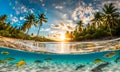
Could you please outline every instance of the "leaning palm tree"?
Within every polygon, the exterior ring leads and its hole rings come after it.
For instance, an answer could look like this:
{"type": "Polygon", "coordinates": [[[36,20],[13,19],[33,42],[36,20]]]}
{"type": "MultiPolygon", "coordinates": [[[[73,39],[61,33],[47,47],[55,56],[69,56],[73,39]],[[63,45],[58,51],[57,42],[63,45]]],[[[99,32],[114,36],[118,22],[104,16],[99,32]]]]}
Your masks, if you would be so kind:
{"type": "Polygon", "coordinates": [[[104,23],[107,27],[110,33],[110,34],[112,38],[112,28],[117,24],[116,20],[117,20],[119,16],[119,12],[118,14],[117,10],[113,4],[114,3],[109,3],[111,4],[106,5],[108,4],[105,4],[103,9],[104,15],[104,23]]]}
{"type": "Polygon", "coordinates": [[[83,21],[81,20],[79,21],[78,21],[77,25],[77,29],[78,31],[82,31],[84,26],[83,25],[83,21]]]}
{"type": "Polygon", "coordinates": [[[44,22],[45,24],[47,21],[46,15],[43,13],[42,14],[38,14],[38,21],[39,27],[38,31],[37,36],[39,35],[40,29],[44,22]]]}
{"type": "Polygon", "coordinates": [[[24,18],[26,19],[26,20],[23,25],[21,29],[24,31],[28,30],[27,31],[26,35],[27,33],[28,35],[29,30],[33,25],[36,26],[36,20],[34,14],[30,14],[24,18]]]}
{"type": "Polygon", "coordinates": [[[24,23],[21,28],[21,29],[24,33],[27,29],[27,22],[24,22],[24,23]]]}

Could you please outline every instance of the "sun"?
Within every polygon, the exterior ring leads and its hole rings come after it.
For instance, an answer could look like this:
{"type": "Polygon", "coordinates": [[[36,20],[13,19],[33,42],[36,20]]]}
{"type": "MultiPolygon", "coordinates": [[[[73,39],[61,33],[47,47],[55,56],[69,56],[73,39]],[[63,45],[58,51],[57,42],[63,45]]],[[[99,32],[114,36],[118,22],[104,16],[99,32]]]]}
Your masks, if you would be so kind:
{"type": "Polygon", "coordinates": [[[63,33],[61,33],[60,38],[62,41],[65,40],[65,34],[63,33]]]}

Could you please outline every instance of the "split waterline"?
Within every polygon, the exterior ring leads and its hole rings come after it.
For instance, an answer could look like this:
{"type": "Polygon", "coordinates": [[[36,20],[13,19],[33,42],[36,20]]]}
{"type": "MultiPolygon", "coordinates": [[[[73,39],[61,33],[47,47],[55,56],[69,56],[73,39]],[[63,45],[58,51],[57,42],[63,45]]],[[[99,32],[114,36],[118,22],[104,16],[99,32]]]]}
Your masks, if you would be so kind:
{"type": "MultiPolygon", "coordinates": [[[[104,41],[96,42],[98,41],[92,42],[38,42],[34,41],[16,40],[10,40],[5,42],[9,44],[14,44],[14,49],[12,48],[0,47],[0,71],[5,72],[3,71],[12,72],[100,72],[98,71],[107,72],[113,71],[115,72],[120,71],[119,65],[120,63],[120,39],[116,39],[114,40],[104,41]],[[16,67],[20,65],[20,67],[16,67]],[[21,47],[18,47],[19,45],[21,47]],[[18,46],[16,46],[17,44],[18,46]],[[22,48],[23,47],[25,48],[22,48]],[[26,48],[28,49],[25,49],[26,48]],[[102,66],[104,67],[101,67],[102,66]]],[[[10,46],[8,45],[7,45],[5,46],[10,46]]]]}

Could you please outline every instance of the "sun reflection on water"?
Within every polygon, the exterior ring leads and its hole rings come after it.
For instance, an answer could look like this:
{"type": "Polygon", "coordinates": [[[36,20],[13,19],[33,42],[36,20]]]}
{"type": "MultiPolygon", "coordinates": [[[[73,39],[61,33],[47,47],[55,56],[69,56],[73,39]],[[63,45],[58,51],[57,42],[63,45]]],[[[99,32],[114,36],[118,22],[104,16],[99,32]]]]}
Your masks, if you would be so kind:
{"type": "Polygon", "coordinates": [[[60,53],[64,53],[65,49],[65,45],[64,42],[61,42],[61,48],[60,53]]]}

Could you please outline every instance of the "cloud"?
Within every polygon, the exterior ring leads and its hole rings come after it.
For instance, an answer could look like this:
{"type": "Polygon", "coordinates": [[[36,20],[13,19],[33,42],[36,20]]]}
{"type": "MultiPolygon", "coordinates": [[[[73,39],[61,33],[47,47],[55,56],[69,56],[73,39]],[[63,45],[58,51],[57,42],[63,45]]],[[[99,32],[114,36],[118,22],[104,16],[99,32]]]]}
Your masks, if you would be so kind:
{"type": "Polygon", "coordinates": [[[21,20],[25,20],[24,17],[21,16],[19,19],[21,20]]]}
{"type": "Polygon", "coordinates": [[[41,30],[39,31],[45,32],[46,31],[50,31],[52,29],[48,28],[41,28],[41,30]]]}
{"type": "Polygon", "coordinates": [[[17,23],[19,20],[16,16],[12,16],[14,15],[12,14],[9,15],[10,18],[9,19],[11,22],[11,24],[17,23]]]}
{"type": "Polygon", "coordinates": [[[26,13],[28,12],[28,11],[27,7],[23,6],[19,6],[19,7],[14,6],[13,9],[13,11],[14,9],[17,15],[19,14],[26,13]]]}
{"type": "Polygon", "coordinates": [[[27,12],[27,8],[24,6],[22,6],[21,9],[23,12],[27,12]]]}
{"type": "Polygon", "coordinates": [[[14,24],[15,23],[19,21],[17,17],[15,16],[11,18],[11,20],[14,24]]]}
{"type": "Polygon", "coordinates": [[[25,15],[27,13],[34,13],[34,9],[33,8],[29,8],[23,4],[17,1],[16,1],[10,5],[14,6],[12,7],[13,11],[14,9],[17,15],[21,14],[25,15]]]}
{"type": "Polygon", "coordinates": [[[43,8],[45,5],[46,4],[42,4],[43,8]]]}
{"type": "Polygon", "coordinates": [[[54,7],[56,8],[54,9],[63,9],[63,6],[58,5],[54,7]]]}
{"type": "Polygon", "coordinates": [[[73,31],[75,29],[76,25],[77,24],[73,24],[68,22],[68,24],[61,23],[59,24],[51,24],[51,28],[56,29],[60,31],[66,31],[64,32],[69,31],[73,31]]]}
{"type": "MultiPolygon", "coordinates": [[[[55,15],[56,19],[54,20],[53,21],[54,24],[51,24],[51,28],[55,31],[50,31],[50,33],[54,34],[52,35],[56,34],[59,35],[57,34],[65,33],[67,31],[73,31],[75,28],[76,24],[74,24],[73,20],[72,20],[69,18],[71,15],[69,12],[67,13],[63,11],[67,11],[63,9],[62,11],[57,11],[55,12],[56,16],[55,15]]],[[[66,8],[65,7],[65,9],[66,9],[66,8]]]]}
{"type": "Polygon", "coordinates": [[[45,1],[41,0],[39,1],[43,3],[45,1]]]}
{"type": "Polygon", "coordinates": [[[33,9],[29,9],[30,13],[34,13],[34,10],[33,9]]]}
{"type": "Polygon", "coordinates": [[[83,5],[81,5],[76,8],[75,9],[72,15],[72,19],[75,21],[81,20],[85,23],[91,22],[89,21],[92,20],[94,17],[94,12],[98,11],[96,10],[98,9],[94,9],[92,6],[92,4],[89,4],[87,7],[86,5],[83,1],[82,4],[83,5]]]}
{"type": "Polygon", "coordinates": [[[13,17],[12,13],[11,15],[10,13],[10,18],[13,17]]]}
{"type": "Polygon", "coordinates": [[[61,27],[59,25],[51,24],[51,28],[59,29],[61,27]]]}

